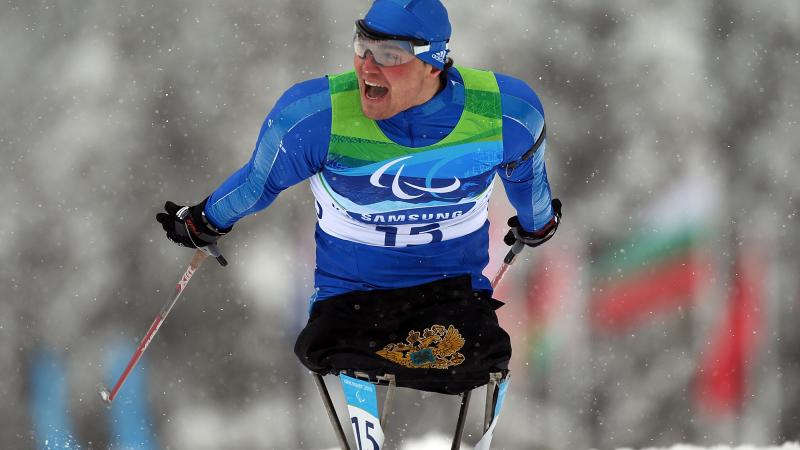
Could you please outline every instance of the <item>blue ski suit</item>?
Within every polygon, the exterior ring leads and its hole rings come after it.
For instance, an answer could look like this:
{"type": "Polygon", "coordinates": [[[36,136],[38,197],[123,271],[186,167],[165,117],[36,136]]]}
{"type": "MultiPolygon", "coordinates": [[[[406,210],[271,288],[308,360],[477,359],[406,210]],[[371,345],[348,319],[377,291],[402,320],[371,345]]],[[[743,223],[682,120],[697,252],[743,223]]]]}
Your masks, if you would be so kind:
{"type": "MultiPolygon", "coordinates": [[[[379,213],[358,215],[362,228],[365,220],[381,232],[387,233],[387,239],[377,242],[341,234],[323,226],[323,206],[318,198],[317,206],[315,291],[311,303],[349,292],[403,288],[461,275],[470,275],[474,290],[491,291],[490,281],[481,273],[488,263],[488,221],[484,217],[474,230],[451,238],[435,229],[435,215],[422,227],[410,227],[412,237],[428,240],[402,242],[392,236],[391,216],[379,213]]],[[[328,76],[298,83],[285,92],[265,119],[250,161],[232,175],[210,195],[204,212],[212,225],[222,228],[230,227],[242,218],[269,206],[281,191],[301,181],[336,169],[328,154],[332,125],[332,110],[328,76]]],[[[544,131],[544,114],[542,105],[534,91],[524,82],[508,75],[494,74],[500,91],[502,111],[502,153],[496,156],[497,165],[487,177],[499,174],[508,197],[525,231],[538,231],[552,219],[551,196],[544,160],[546,141],[531,156],[528,152],[544,131]]],[[[376,121],[379,128],[391,141],[404,146],[417,148],[437,143],[454,129],[464,109],[465,89],[463,78],[455,67],[445,72],[446,82],[441,90],[427,102],[404,111],[388,119],[376,121]]],[[[392,174],[397,186],[418,187],[425,181],[414,184],[400,175],[405,166],[387,160],[371,177],[371,189],[386,187],[377,193],[390,203],[394,191],[387,188],[392,174]]],[[[440,170],[442,165],[434,159],[427,162],[430,170],[440,170]]],[[[466,179],[466,175],[449,173],[449,179],[466,179]]],[[[413,199],[423,193],[401,194],[413,199]]],[[[434,189],[428,189],[428,196],[437,196],[434,189]]],[[[346,192],[338,192],[345,197],[352,197],[346,192]]],[[[352,191],[353,198],[362,194],[352,191]]]]}

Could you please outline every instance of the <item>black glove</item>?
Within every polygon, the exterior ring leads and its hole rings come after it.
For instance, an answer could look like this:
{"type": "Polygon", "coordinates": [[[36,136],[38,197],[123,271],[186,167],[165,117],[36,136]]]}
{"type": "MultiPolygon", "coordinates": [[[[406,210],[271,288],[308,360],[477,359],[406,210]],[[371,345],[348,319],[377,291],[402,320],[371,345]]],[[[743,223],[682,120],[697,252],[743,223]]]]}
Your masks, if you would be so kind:
{"type": "Polygon", "coordinates": [[[504,238],[504,242],[510,246],[516,243],[518,240],[528,246],[533,247],[537,247],[553,237],[560,223],[562,215],[561,210],[562,204],[559,199],[553,199],[551,203],[553,211],[553,219],[541,229],[535,232],[529,232],[524,230],[520,224],[517,216],[512,217],[508,220],[508,224],[511,228],[504,238]]]}
{"type": "Polygon", "coordinates": [[[156,219],[162,226],[170,240],[180,245],[193,248],[203,247],[215,242],[233,228],[219,229],[209,223],[205,216],[204,209],[208,199],[206,198],[202,203],[190,207],[178,205],[170,201],[166,202],[164,206],[165,211],[157,214],[156,219]]]}

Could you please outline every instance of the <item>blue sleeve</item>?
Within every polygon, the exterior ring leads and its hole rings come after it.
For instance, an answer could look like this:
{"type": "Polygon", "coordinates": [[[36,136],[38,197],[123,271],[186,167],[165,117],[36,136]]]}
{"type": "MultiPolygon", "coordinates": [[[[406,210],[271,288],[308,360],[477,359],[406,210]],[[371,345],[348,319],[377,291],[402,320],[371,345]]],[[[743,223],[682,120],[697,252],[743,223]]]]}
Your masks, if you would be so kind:
{"type": "Polygon", "coordinates": [[[321,170],[327,154],[331,127],[331,108],[327,77],[323,77],[293,85],[278,101],[263,123],[252,156],[247,164],[232,175],[218,188],[211,195],[205,209],[208,220],[217,227],[228,228],[244,216],[254,213],[269,206],[281,191],[311,176],[321,170]]]}
{"type": "Polygon", "coordinates": [[[504,153],[502,163],[498,170],[509,200],[516,211],[522,227],[528,231],[537,231],[552,219],[551,193],[546,171],[544,157],[547,139],[543,139],[539,147],[531,157],[523,159],[524,155],[530,150],[544,131],[545,120],[543,108],[537,95],[525,82],[507,75],[496,74],[501,96],[503,119],[503,133],[504,153]],[[504,166],[510,163],[517,164],[513,169],[504,166]]]}

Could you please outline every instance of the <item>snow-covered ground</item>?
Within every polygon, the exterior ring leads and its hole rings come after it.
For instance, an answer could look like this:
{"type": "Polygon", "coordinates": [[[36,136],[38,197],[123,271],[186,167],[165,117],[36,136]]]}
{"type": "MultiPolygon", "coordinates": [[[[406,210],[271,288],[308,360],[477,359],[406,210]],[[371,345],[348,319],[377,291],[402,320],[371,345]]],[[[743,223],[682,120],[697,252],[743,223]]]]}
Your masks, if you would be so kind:
{"type": "MultiPolygon", "coordinates": [[[[735,446],[722,446],[702,447],[685,444],[681,444],[670,447],[650,447],[640,450],[800,450],[800,444],[796,443],[786,443],[781,446],[773,446],[763,447],[747,445],[735,446]]],[[[401,450],[440,450],[450,448],[451,442],[451,438],[441,435],[432,434],[417,440],[409,439],[401,450]]],[[[473,450],[470,446],[466,445],[462,445],[461,450],[473,450]]],[[[621,450],[635,450],[628,448],[622,448],[621,450]]],[[[333,448],[330,450],[337,450],[337,448],[333,448]]],[[[505,449],[508,450],[517,450],[515,449],[505,449]]]]}
{"type": "MultiPolygon", "coordinates": [[[[682,444],[671,447],[663,447],[659,448],[651,447],[642,450],[800,450],[800,444],[796,443],[786,443],[781,446],[777,446],[761,447],[746,445],[732,447],[730,446],[722,446],[702,447],[682,444]]],[[[632,450],[630,449],[619,449],[622,450],[632,450]]]]}

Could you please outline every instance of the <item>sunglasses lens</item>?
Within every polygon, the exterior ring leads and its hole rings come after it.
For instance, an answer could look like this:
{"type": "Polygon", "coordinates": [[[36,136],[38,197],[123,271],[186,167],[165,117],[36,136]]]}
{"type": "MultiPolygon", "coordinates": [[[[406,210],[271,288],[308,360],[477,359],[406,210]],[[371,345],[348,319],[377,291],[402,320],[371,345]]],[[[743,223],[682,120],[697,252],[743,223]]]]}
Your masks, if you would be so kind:
{"type": "Polygon", "coordinates": [[[356,33],[354,39],[353,46],[356,55],[362,58],[366,58],[368,52],[372,55],[376,63],[382,66],[394,66],[404,64],[414,59],[415,57],[410,43],[406,41],[392,40],[372,40],[364,37],[356,33]]]}

